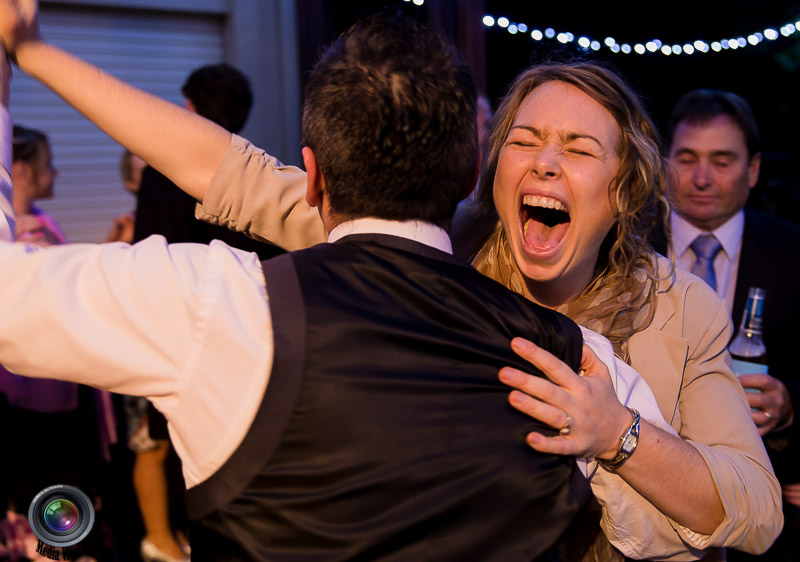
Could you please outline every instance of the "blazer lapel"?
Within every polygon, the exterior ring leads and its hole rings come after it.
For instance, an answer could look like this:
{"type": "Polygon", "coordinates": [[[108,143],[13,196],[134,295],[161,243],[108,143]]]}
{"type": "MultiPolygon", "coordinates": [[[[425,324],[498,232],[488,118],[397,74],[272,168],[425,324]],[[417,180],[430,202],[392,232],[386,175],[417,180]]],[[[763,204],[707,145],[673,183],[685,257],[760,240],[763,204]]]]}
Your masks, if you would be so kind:
{"type": "Polygon", "coordinates": [[[680,429],[680,417],[678,413],[678,399],[682,385],[683,373],[689,345],[687,340],[664,332],[664,327],[675,315],[675,310],[670,300],[659,293],[655,315],[651,324],[648,328],[633,335],[630,340],[629,345],[631,364],[642,376],[652,389],[664,419],[677,430],[680,429]]]}

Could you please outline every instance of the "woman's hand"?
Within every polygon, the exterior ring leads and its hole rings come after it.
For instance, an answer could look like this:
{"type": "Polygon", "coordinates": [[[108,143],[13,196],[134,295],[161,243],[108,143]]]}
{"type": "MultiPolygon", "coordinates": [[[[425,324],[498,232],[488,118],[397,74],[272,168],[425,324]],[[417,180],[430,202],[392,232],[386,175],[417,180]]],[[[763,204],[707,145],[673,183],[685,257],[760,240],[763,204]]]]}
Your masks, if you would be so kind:
{"type": "Polygon", "coordinates": [[[615,456],[620,444],[620,437],[632,423],[631,413],[618,401],[607,367],[588,346],[584,345],[581,366],[581,375],[575,373],[563,362],[545,350],[522,338],[514,338],[511,343],[512,349],[521,357],[532,364],[544,373],[547,379],[531,375],[510,367],[500,369],[499,377],[502,382],[516,389],[509,395],[509,401],[514,408],[559,430],[560,434],[550,438],[534,431],[527,436],[527,442],[533,448],[541,452],[592,458],[610,459],[615,456]]]}

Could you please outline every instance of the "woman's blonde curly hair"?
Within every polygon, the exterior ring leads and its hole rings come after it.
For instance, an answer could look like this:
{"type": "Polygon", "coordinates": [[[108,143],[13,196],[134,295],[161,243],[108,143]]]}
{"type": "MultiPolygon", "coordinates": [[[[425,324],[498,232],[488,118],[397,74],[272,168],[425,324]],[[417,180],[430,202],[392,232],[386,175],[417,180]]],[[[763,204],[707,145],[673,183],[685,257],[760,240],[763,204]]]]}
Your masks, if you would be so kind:
{"type": "MultiPolygon", "coordinates": [[[[599,64],[591,62],[572,63],[551,63],[534,66],[521,73],[513,82],[493,118],[487,155],[479,185],[478,197],[482,205],[494,209],[493,186],[500,153],[518,111],[524,100],[534,89],[548,82],[560,81],[580,89],[608,110],[620,127],[621,135],[616,151],[620,160],[619,170],[609,187],[609,196],[616,223],[601,246],[594,279],[579,298],[566,306],[565,313],[577,320],[588,316],[604,325],[601,332],[614,342],[626,340],[652,318],[657,272],[655,254],[647,240],[656,225],[668,232],[665,164],[662,156],[660,136],[638,97],[617,74],[599,64]],[[620,307],[615,305],[610,318],[599,318],[587,309],[598,305],[595,293],[602,292],[607,296],[602,299],[610,303],[609,298],[631,304],[620,307]],[[640,306],[647,306],[649,318],[642,318],[640,306]]],[[[489,275],[495,277],[486,264],[486,254],[491,241],[476,258],[475,265],[489,275]]],[[[494,237],[496,253],[498,238],[505,237],[500,228],[494,237]]]]}

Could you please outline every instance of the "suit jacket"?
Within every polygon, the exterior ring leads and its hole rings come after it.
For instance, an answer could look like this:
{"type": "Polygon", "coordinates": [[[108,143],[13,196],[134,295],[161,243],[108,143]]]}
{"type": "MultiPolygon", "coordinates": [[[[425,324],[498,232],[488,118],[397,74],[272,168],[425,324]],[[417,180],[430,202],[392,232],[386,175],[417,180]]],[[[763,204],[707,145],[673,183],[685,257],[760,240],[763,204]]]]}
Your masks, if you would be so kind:
{"type": "MultiPolygon", "coordinates": [[[[800,376],[791,358],[796,344],[800,315],[800,262],[797,258],[797,253],[800,248],[800,227],[778,218],[746,208],[742,244],[732,314],[733,326],[738,329],[750,287],[760,287],[766,291],[764,310],[764,341],[771,375],[781,380],[789,392],[796,412],[800,405],[800,376]]],[[[790,427],[766,436],[765,442],[777,475],[783,483],[800,482],[800,472],[792,459],[797,459],[800,452],[799,422],[795,421],[790,427]]],[[[668,255],[665,236],[661,231],[657,236],[656,249],[663,254],[668,255]]]]}

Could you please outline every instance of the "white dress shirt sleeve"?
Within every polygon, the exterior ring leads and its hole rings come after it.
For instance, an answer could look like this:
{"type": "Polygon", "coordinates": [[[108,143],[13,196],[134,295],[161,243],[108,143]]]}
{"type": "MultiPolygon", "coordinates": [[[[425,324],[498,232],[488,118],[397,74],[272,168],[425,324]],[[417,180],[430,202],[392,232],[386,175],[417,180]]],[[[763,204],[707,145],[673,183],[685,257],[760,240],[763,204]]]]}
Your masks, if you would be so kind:
{"type": "MultiPolygon", "coordinates": [[[[615,356],[611,343],[603,336],[580,325],[584,341],[607,367],[618,399],[624,405],[636,409],[640,412],[641,418],[646,420],[660,429],[677,437],[677,433],[664,419],[651,388],[636,370],[615,356]]],[[[594,474],[597,464],[595,460],[579,459],[578,464],[585,476],[594,474]]]]}
{"type": "Polygon", "coordinates": [[[216,241],[209,246],[192,244],[168,245],[161,236],[153,236],[138,244],[70,245],[41,248],[19,243],[0,242],[0,362],[11,371],[28,376],[67,380],[125,394],[148,396],[167,418],[175,447],[182,459],[188,488],[214,473],[239,445],[254,418],[267,385],[273,357],[273,334],[262,270],[257,255],[236,250],[216,241]]]}

